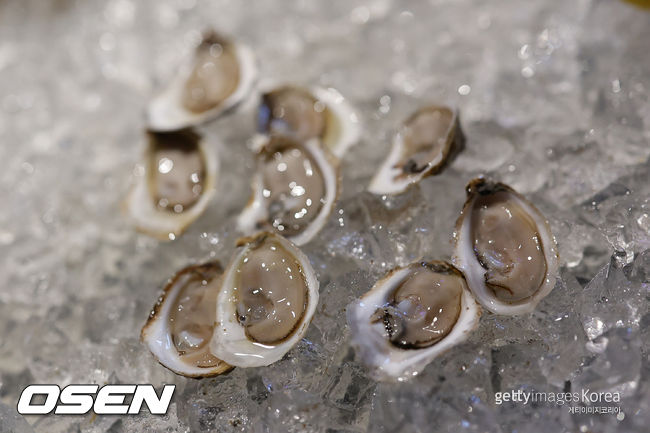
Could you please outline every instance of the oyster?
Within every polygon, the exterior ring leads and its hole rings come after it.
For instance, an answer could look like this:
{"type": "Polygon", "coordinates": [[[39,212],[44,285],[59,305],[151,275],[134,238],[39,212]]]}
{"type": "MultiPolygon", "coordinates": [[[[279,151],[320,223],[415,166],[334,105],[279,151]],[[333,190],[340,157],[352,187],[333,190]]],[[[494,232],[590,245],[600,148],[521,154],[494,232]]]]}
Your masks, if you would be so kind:
{"type": "Polygon", "coordinates": [[[507,185],[480,178],[471,181],[466,188],[468,197],[457,223],[455,236],[456,244],[453,262],[464,274],[471,290],[481,304],[493,313],[511,315],[526,313],[532,311],[540,300],[550,293],[555,284],[559,260],[557,246],[546,219],[531,203],[507,185]]]}
{"type": "Polygon", "coordinates": [[[147,108],[147,121],[149,129],[159,131],[175,130],[197,125],[206,121],[211,120],[240,103],[252,92],[257,73],[255,61],[251,49],[241,44],[235,43],[211,30],[205,34],[194,55],[193,59],[180,71],[167,88],[150,102],[147,108]]]}
{"type": "Polygon", "coordinates": [[[393,270],[375,284],[371,290],[348,307],[347,315],[352,334],[352,341],[364,362],[378,379],[392,379],[403,380],[416,375],[436,357],[453,346],[463,341],[476,326],[480,315],[480,308],[468,290],[463,275],[448,263],[436,261],[413,264],[393,270]]]}
{"type": "Polygon", "coordinates": [[[464,147],[464,137],[461,130],[457,112],[447,107],[441,106],[429,106],[420,109],[411,115],[404,123],[394,137],[392,146],[389,154],[371,181],[368,190],[376,194],[397,194],[406,190],[409,186],[418,182],[425,177],[436,174],[464,147]]]}
{"type": "Polygon", "coordinates": [[[304,335],[317,306],[319,293],[319,284],[307,257],[293,244],[279,235],[268,233],[260,233],[254,237],[242,239],[238,245],[242,247],[226,269],[222,286],[217,299],[217,322],[210,349],[217,357],[234,366],[251,367],[268,365],[282,358],[304,335]]]}
{"type": "Polygon", "coordinates": [[[216,153],[209,149],[198,134],[190,129],[163,133],[148,132],[148,145],[145,158],[145,175],[139,178],[127,201],[128,210],[138,229],[161,239],[174,239],[204,211],[214,192],[218,165],[216,153]]]}
{"type": "Polygon", "coordinates": [[[354,110],[338,91],[332,88],[326,88],[314,87],[309,89],[285,85],[274,89],[264,94],[258,110],[258,131],[265,135],[284,135],[301,142],[307,141],[313,138],[318,138],[329,151],[338,158],[342,157],[348,149],[352,145],[358,140],[360,135],[359,120],[354,110]]]}
{"type": "Polygon", "coordinates": [[[209,349],[215,322],[215,305],[223,270],[219,262],[210,262],[200,265],[190,266],[177,273],[164,288],[164,292],[157,302],[141,332],[141,338],[160,363],[177,374],[190,377],[202,377],[218,375],[231,369],[232,367],[214,356],[209,349]]]}
{"type": "Polygon", "coordinates": [[[338,163],[327,151],[319,146],[317,139],[310,139],[303,144],[283,136],[272,136],[258,153],[257,160],[257,171],[252,180],[252,196],[248,204],[238,218],[238,228],[247,235],[262,229],[273,229],[298,245],[303,245],[313,238],[325,224],[338,195],[338,163]]]}

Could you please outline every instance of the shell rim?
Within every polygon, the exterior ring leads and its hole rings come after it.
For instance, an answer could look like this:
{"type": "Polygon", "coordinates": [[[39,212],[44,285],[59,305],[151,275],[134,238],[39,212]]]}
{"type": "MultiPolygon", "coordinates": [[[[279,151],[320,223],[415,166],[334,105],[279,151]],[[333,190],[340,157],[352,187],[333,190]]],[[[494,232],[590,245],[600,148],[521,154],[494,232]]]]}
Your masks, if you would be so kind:
{"type": "MultiPolygon", "coordinates": [[[[278,83],[270,80],[259,85],[266,90],[261,91],[262,98],[271,93],[287,89],[294,89],[308,94],[317,101],[322,102],[326,107],[330,115],[338,124],[339,129],[338,135],[333,136],[330,128],[326,127],[322,137],[313,137],[319,139],[322,147],[326,149],[332,156],[338,159],[342,159],[347,151],[360,140],[361,132],[361,120],[355,107],[335,87],[308,86],[286,83],[278,83]]],[[[265,140],[257,136],[266,137],[270,135],[259,131],[253,141],[254,149],[261,147],[265,140]]]]}
{"type": "Polygon", "coordinates": [[[420,183],[423,179],[440,173],[464,147],[464,134],[461,127],[459,110],[446,105],[431,104],[417,110],[407,117],[403,124],[416,115],[419,111],[430,108],[436,108],[451,111],[452,119],[446,133],[447,139],[442,153],[437,158],[430,162],[428,167],[421,172],[409,174],[402,179],[394,180],[402,171],[394,165],[400,158],[403,147],[403,139],[402,134],[399,130],[394,134],[390,150],[388,154],[371,180],[367,188],[369,192],[378,195],[391,195],[402,194],[410,188],[420,183]]]}
{"type": "Polygon", "coordinates": [[[463,274],[454,266],[448,262],[435,260],[415,262],[405,266],[392,269],[375,283],[371,289],[348,306],[347,320],[352,332],[352,344],[364,362],[371,369],[371,373],[377,380],[398,381],[404,381],[417,375],[434,359],[466,340],[469,334],[478,326],[481,313],[480,307],[469,290],[463,274]],[[369,302],[374,296],[384,297],[406,278],[412,268],[424,265],[444,266],[446,270],[451,271],[462,279],[464,284],[461,300],[461,312],[451,331],[441,340],[429,347],[404,349],[396,346],[387,341],[379,330],[381,326],[369,323],[368,318],[376,309],[375,304],[369,302]]]}
{"type": "Polygon", "coordinates": [[[210,345],[211,352],[228,364],[241,367],[256,367],[269,365],[281,359],[303,338],[312,320],[319,301],[319,282],[308,258],[296,245],[289,240],[276,233],[265,231],[248,237],[240,238],[236,244],[240,249],[232,258],[224,273],[217,301],[217,321],[210,345]],[[262,345],[252,342],[246,337],[241,325],[233,320],[234,315],[232,309],[228,309],[236,269],[243,257],[252,245],[262,241],[268,237],[277,240],[286,250],[295,255],[300,264],[304,274],[308,295],[307,307],[300,321],[294,328],[294,332],[277,345],[271,346],[262,345]],[[232,326],[237,334],[232,336],[236,338],[229,338],[227,333],[221,332],[232,326]],[[231,349],[241,349],[242,343],[250,353],[246,354],[242,353],[235,354],[231,349]],[[264,351],[265,355],[256,355],[264,351]],[[237,355],[247,355],[242,357],[237,355]]]}
{"type": "MultiPolygon", "coordinates": [[[[220,162],[216,150],[207,144],[206,138],[200,137],[198,143],[198,147],[205,160],[206,168],[206,184],[199,200],[187,210],[177,214],[159,210],[155,207],[150,199],[149,191],[147,186],[148,170],[146,162],[144,174],[138,177],[131,189],[124,204],[125,210],[134,222],[137,231],[148,235],[163,241],[170,241],[184,233],[186,229],[204,213],[216,192],[216,188],[220,162]],[[170,234],[174,235],[173,239],[170,234]]],[[[145,159],[149,150],[149,143],[144,153],[145,159]]]]}
{"type": "MultiPolygon", "coordinates": [[[[183,371],[175,366],[167,365],[157,353],[160,346],[154,346],[150,338],[153,338],[152,329],[159,320],[163,320],[162,311],[168,301],[173,302],[177,296],[176,292],[181,289],[177,285],[180,279],[186,274],[207,266],[214,266],[218,267],[217,274],[211,281],[218,283],[223,274],[223,268],[218,260],[213,260],[206,262],[187,266],[176,272],[168,281],[162,289],[162,293],[157,300],[140,332],[140,341],[145,344],[158,363],[174,373],[186,377],[200,379],[198,378],[213,377],[231,371],[234,367],[221,360],[219,365],[214,367],[191,367],[192,372],[183,371]]],[[[174,357],[179,363],[183,363],[175,351],[174,357]]],[[[170,349],[166,347],[160,350],[170,349]]]]}
{"type": "Polygon", "coordinates": [[[216,106],[200,113],[195,113],[185,109],[179,101],[180,95],[179,93],[187,80],[192,60],[187,58],[183,60],[180,68],[168,85],[164,88],[146,105],[146,124],[149,129],[156,132],[167,132],[194,126],[198,126],[215,119],[235,109],[246,100],[247,96],[252,93],[257,80],[258,70],[257,61],[251,48],[240,42],[234,42],[229,38],[223,37],[232,47],[240,65],[240,79],[235,91],[216,106]],[[169,111],[170,103],[174,108],[169,111]]]}
{"type": "Polygon", "coordinates": [[[466,187],[467,198],[456,222],[455,237],[455,247],[452,262],[465,276],[468,286],[481,305],[489,311],[495,314],[508,315],[516,315],[530,313],[536,308],[537,304],[549,294],[555,286],[559,264],[559,255],[556,241],[553,235],[548,221],[538,209],[522,195],[511,187],[503,183],[493,181],[484,177],[478,177],[470,181],[466,187]],[[545,281],[535,293],[527,298],[516,303],[509,303],[501,301],[490,295],[490,290],[486,287],[484,279],[485,269],[481,266],[472,250],[468,252],[466,247],[463,243],[464,237],[468,236],[470,216],[475,199],[480,195],[490,194],[498,191],[504,191],[512,195],[517,201],[533,218],[538,227],[541,239],[546,265],[545,281]]]}
{"type": "MultiPolygon", "coordinates": [[[[327,223],[328,218],[331,214],[339,197],[341,188],[341,177],[339,160],[320,144],[319,139],[313,138],[304,143],[282,136],[269,136],[265,141],[263,145],[256,153],[256,158],[262,157],[268,150],[272,140],[279,138],[289,140],[294,145],[305,150],[316,161],[322,174],[326,188],[325,201],[320,211],[312,221],[300,232],[291,236],[285,236],[279,232],[275,232],[298,246],[304,245],[311,241],[322,229],[327,223]]],[[[256,224],[260,222],[267,226],[266,216],[267,210],[263,203],[264,199],[262,192],[264,188],[261,172],[257,169],[251,180],[251,195],[246,205],[242,210],[237,219],[237,226],[238,230],[248,236],[260,230],[256,229],[256,224]]]]}

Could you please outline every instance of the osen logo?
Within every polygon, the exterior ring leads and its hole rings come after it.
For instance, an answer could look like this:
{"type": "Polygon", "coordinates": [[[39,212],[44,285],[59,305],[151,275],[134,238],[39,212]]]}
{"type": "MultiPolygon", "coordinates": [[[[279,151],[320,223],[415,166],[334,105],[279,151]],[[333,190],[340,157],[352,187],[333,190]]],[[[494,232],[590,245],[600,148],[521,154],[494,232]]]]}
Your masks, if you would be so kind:
{"type": "Polygon", "coordinates": [[[53,413],[59,415],[80,415],[85,414],[92,410],[96,414],[109,415],[139,414],[144,403],[151,414],[158,415],[166,414],[175,390],[175,385],[165,385],[159,397],[153,385],[147,384],[132,385],[128,384],[111,384],[100,387],[95,384],[81,384],[69,385],[61,390],[58,385],[48,384],[30,385],[24,389],[18,402],[17,412],[23,415],[43,415],[53,413]],[[130,403],[125,403],[130,396],[130,403]]]}

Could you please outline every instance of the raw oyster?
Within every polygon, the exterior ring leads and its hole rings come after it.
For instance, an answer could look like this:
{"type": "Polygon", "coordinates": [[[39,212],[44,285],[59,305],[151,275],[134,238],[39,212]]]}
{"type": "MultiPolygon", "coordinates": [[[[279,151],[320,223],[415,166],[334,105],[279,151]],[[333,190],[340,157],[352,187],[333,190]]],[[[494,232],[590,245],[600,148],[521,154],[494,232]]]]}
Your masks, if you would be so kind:
{"type": "Polygon", "coordinates": [[[416,375],[436,357],[453,346],[465,340],[470,331],[476,327],[480,314],[480,308],[467,288],[463,275],[450,264],[438,261],[413,264],[393,270],[375,284],[371,290],[348,307],[347,315],[352,334],[352,341],[364,362],[378,379],[405,380],[416,375]]]}
{"type": "Polygon", "coordinates": [[[382,195],[389,194],[397,194],[406,190],[409,186],[418,182],[425,177],[438,173],[464,146],[464,137],[461,130],[457,112],[447,107],[441,106],[429,106],[420,109],[411,115],[404,123],[394,137],[392,146],[389,154],[371,181],[368,190],[373,193],[382,195]]]}
{"type": "Polygon", "coordinates": [[[218,375],[231,369],[232,367],[214,356],[209,349],[215,322],[215,306],[223,270],[219,262],[211,262],[200,265],[190,266],[177,273],[164,288],[164,292],[157,302],[141,332],[141,338],[153,354],[162,365],[180,375],[191,377],[202,377],[218,375]]]}
{"type": "Polygon", "coordinates": [[[242,44],[236,43],[210,30],[205,34],[193,57],[162,92],[150,102],[147,108],[147,121],[149,129],[159,131],[175,130],[197,125],[215,118],[243,101],[252,91],[257,74],[255,60],[251,50],[242,44]]]}
{"type": "Polygon", "coordinates": [[[148,132],[148,145],[145,156],[145,174],[139,178],[127,201],[128,210],[138,229],[161,239],[174,239],[204,211],[214,192],[217,174],[218,164],[216,153],[208,147],[197,133],[190,129],[164,133],[148,132]]]}
{"type": "Polygon", "coordinates": [[[283,136],[272,136],[258,153],[257,160],[257,171],[252,180],[252,195],[248,204],[238,218],[238,229],[248,235],[262,229],[273,229],[298,245],[302,245],[310,241],[325,224],[337,198],[338,192],[338,162],[324,149],[319,146],[318,139],[310,139],[303,144],[283,136]]]}
{"type": "Polygon", "coordinates": [[[258,132],[267,135],[284,135],[301,142],[307,141],[313,138],[318,138],[329,151],[338,158],[342,157],[351,145],[358,141],[360,133],[358,117],[354,110],[340,93],[332,88],[313,87],[309,89],[286,85],[274,89],[262,95],[262,100],[258,110],[258,132]]]}
{"type": "Polygon", "coordinates": [[[279,235],[270,233],[261,233],[253,237],[240,240],[240,250],[226,269],[222,286],[217,299],[217,322],[210,349],[217,357],[234,366],[251,367],[268,365],[282,358],[304,335],[315,311],[319,295],[319,283],[307,257],[292,243],[279,235]]]}
{"type": "Polygon", "coordinates": [[[470,289],[482,305],[493,313],[509,315],[523,314],[532,311],[540,300],[550,293],[555,284],[559,260],[557,246],[546,219],[531,203],[507,185],[478,178],[471,181],[466,188],[468,197],[457,223],[455,238],[456,244],[453,262],[465,275],[470,289]]]}

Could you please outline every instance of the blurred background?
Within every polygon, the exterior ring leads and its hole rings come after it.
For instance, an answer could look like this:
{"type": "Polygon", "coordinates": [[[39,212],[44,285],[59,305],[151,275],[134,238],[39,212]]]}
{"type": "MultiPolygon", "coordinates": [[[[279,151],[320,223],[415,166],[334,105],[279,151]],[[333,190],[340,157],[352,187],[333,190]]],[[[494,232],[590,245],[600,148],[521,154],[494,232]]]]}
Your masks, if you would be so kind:
{"type": "Polygon", "coordinates": [[[0,431],[28,432],[254,431],[269,432],[579,431],[583,432],[646,431],[650,419],[649,297],[650,283],[650,13],[642,1],[596,0],[515,2],[468,0],[201,1],[197,0],[5,0],[0,2],[0,393],[0,431]],[[321,302],[308,334],[283,360],[267,368],[238,369],[222,377],[198,381],[176,376],[157,364],[137,338],[160,288],[176,269],[214,257],[226,263],[237,237],[234,219],[248,199],[253,161],[248,145],[255,128],[255,103],[199,129],[218,150],[222,163],[216,196],[202,217],[174,242],[161,242],[136,232],[120,207],[141,167],[145,145],[144,108],[153,95],[167,84],[206,28],[213,28],[253,47],[263,80],[335,87],[357,108],[363,123],[363,138],[344,157],[342,196],[320,237],[303,248],[320,276],[321,302]],[[485,314],[471,339],[430,364],[416,383],[382,384],[370,379],[349,345],[344,308],[390,268],[420,259],[449,259],[451,232],[465,197],[464,185],[479,173],[493,176],[525,194],[548,217],[559,244],[562,268],[555,291],[532,314],[513,318],[485,314]],[[397,198],[368,195],[365,187],[389,148],[390,139],[399,123],[422,104],[439,102],[458,106],[467,141],[466,149],[447,170],[397,198]],[[21,390],[30,383],[176,383],[176,396],[167,416],[19,417],[14,410],[21,390]],[[583,389],[621,392],[621,415],[569,415],[566,405],[495,405],[493,393],[515,389],[554,392],[583,389]]]}

